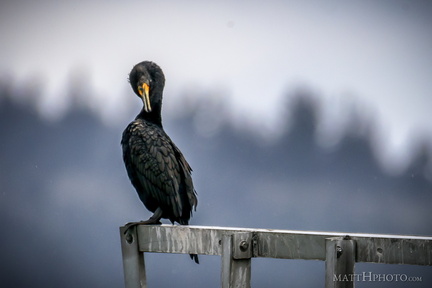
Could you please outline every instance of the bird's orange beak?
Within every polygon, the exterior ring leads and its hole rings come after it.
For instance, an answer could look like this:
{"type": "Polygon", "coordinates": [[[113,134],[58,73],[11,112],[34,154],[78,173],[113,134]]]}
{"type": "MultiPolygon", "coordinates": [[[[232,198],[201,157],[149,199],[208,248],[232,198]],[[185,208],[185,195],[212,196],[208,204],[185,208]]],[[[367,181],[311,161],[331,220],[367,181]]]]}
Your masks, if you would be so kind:
{"type": "Polygon", "coordinates": [[[146,112],[150,112],[152,111],[151,106],[149,92],[150,88],[148,84],[146,83],[142,84],[144,85],[138,87],[138,91],[142,100],[144,105],[144,109],[146,112]]]}

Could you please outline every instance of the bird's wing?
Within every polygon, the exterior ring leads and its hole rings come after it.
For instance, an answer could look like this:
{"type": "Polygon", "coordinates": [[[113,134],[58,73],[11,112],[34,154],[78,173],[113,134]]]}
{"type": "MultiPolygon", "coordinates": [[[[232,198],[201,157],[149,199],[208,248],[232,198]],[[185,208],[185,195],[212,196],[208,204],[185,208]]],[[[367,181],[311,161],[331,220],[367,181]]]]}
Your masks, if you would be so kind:
{"type": "Polygon", "coordinates": [[[129,158],[131,167],[135,172],[136,177],[144,191],[138,191],[138,193],[146,193],[156,200],[161,207],[163,211],[167,212],[177,218],[182,215],[182,204],[179,193],[179,187],[181,179],[180,172],[180,168],[174,149],[168,136],[160,129],[144,129],[139,125],[147,125],[149,124],[137,123],[135,128],[132,124],[130,136],[126,145],[130,148],[129,158]]]}
{"type": "Polygon", "coordinates": [[[183,173],[185,181],[185,190],[189,203],[191,210],[195,207],[195,210],[198,203],[196,192],[194,188],[192,179],[191,175],[192,169],[177,146],[173,143],[173,148],[177,156],[175,157],[177,158],[180,165],[181,172],[183,173]]]}

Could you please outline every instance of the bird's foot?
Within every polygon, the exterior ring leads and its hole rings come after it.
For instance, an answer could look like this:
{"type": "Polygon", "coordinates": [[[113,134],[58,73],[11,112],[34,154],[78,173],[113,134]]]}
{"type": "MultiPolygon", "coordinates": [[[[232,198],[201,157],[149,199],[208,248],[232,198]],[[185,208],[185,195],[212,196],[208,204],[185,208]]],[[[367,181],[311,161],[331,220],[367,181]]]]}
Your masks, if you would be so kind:
{"type": "Polygon", "coordinates": [[[126,230],[125,228],[124,234],[127,234],[128,230],[137,225],[159,225],[163,224],[158,220],[160,219],[152,218],[147,219],[149,220],[144,220],[136,222],[130,222],[126,224],[125,225],[126,230]]]}

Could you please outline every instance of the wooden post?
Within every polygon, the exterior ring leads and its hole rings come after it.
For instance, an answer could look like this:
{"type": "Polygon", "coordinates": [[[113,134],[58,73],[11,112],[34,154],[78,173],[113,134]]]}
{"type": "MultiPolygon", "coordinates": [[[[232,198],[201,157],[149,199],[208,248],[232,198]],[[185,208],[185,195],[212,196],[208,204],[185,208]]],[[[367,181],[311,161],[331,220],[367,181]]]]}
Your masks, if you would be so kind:
{"type": "Polygon", "coordinates": [[[354,270],[356,247],[356,241],[339,237],[326,239],[326,260],[325,267],[326,271],[325,288],[354,288],[355,278],[354,270]]]}
{"type": "Polygon", "coordinates": [[[251,270],[251,253],[248,252],[252,250],[252,240],[251,233],[238,233],[237,235],[227,234],[223,235],[222,240],[222,254],[221,260],[222,264],[221,275],[221,283],[222,288],[250,288],[251,270]]]}
{"type": "Polygon", "coordinates": [[[144,257],[144,253],[141,253],[138,248],[137,227],[135,226],[130,228],[126,234],[124,234],[125,230],[125,227],[120,227],[121,243],[123,259],[123,268],[124,272],[125,288],[147,288],[145,269],[144,257]]]}

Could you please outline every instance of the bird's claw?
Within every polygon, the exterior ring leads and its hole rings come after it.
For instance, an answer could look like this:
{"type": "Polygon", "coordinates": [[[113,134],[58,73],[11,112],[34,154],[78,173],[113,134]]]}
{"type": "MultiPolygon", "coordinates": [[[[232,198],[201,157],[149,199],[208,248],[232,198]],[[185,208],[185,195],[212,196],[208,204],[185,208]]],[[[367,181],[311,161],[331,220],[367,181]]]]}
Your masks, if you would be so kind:
{"type": "Polygon", "coordinates": [[[125,225],[124,235],[126,235],[131,228],[138,225],[160,225],[162,224],[158,219],[150,218],[148,220],[144,220],[136,222],[130,222],[126,224],[125,225]]]}

